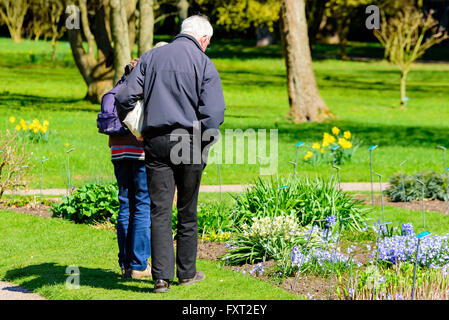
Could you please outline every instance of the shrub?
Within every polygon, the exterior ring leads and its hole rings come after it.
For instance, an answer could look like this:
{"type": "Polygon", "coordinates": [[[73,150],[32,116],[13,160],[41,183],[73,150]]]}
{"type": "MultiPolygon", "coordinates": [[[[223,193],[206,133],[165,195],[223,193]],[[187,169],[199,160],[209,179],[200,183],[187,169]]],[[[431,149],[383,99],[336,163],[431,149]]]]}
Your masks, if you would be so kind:
{"type": "Polygon", "coordinates": [[[18,138],[17,133],[11,133],[8,129],[0,137],[0,199],[2,198],[3,194],[6,190],[12,190],[14,186],[21,187],[25,186],[27,181],[27,176],[31,168],[31,164],[30,164],[32,153],[25,151],[26,144],[18,142],[18,138]]]}
{"type": "Polygon", "coordinates": [[[117,183],[102,185],[94,184],[88,184],[75,191],[72,195],[63,198],[63,200],[59,203],[54,204],[51,209],[53,213],[53,217],[59,217],[73,221],[76,223],[84,223],[88,224],[101,223],[108,220],[112,223],[116,225],[119,209],[118,190],[117,183]]]}
{"type": "Polygon", "coordinates": [[[445,191],[445,180],[443,175],[432,172],[428,172],[426,173],[417,173],[416,175],[398,174],[393,175],[390,179],[390,187],[386,190],[386,194],[390,197],[391,201],[396,202],[404,202],[416,200],[420,200],[422,197],[422,185],[417,181],[420,180],[425,184],[425,198],[430,199],[434,199],[445,200],[446,196],[445,191]]]}
{"type": "MultiPolygon", "coordinates": [[[[355,200],[351,194],[339,190],[332,181],[326,181],[320,178],[313,180],[302,178],[289,177],[287,178],[279,178],[265,182],[259,178],[255,183],[255,185],[246,189],[244,194],[239,197],[237,203],[237,211],[236,224],[241,225],[250,223],[253,217],[262,217],[273,216],[276,205],[278,190],[279,186],[288,185],[289,188],[282,189],[280,195],[277,215],[288,215],[295,214],[298,218],[301,226],[306,226],[311,224],[318,220],[325,219],[331,216],[337,216],[337,225],[344,218],[352,217],[353,218],[345,221],[345,228],[352,230],[362,230],[362,223],[365,219],[368,209],[363,207],[361,201],[355,200]]],[[[324,227],[325,222],[316,223],[321,227],[324,227]]]]}

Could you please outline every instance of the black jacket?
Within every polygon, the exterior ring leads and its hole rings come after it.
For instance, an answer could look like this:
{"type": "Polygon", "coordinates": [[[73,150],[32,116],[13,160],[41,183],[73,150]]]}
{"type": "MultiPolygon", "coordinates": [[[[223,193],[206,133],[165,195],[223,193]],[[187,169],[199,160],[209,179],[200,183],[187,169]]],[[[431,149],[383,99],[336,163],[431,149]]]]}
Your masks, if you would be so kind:
{"type": "Polygon", "coordinates": [[[170,44],[153,49],[143,54],[138,63],[128,77],[120,90],[116,93],[115,97],[119,118],[123,121],[127,113],[134,108],[137,100],[144,98],[144,122],[143,135],[156,131],[163,131],[168,129],[181,128],[192,129],[194,121],[200,121],[203,129],[218,129],[224,120],[225,103],[220,78],[214,64],[202,50],[200,45],[192,36],[185,34],[178,34],[170,44]]]}

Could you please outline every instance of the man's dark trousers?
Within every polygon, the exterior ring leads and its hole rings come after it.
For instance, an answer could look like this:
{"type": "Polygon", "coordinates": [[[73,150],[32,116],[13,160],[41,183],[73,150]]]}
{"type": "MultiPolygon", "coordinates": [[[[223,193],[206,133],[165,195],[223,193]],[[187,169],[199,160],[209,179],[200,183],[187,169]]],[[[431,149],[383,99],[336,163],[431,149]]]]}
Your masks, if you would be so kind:
{"type": "MultiPolygon", "coordinates": [[[[174,145],[179,144],[179,140],[171,141],[169,133],[145,138],[144,144],[148,182],[148,189],[151,196],[151,220],[152,240],[151,244],[152,258],[152,279],[174,280],[175,259],[172,232],[172,209],[174,194],[176,185],[178,191],[177,198],[178,220],[176,240],[177,244],[176,261],[178,279],[186,279],[193,278],[196,273],[197,235],[197,208],[198,196],[202,172],[205,166],[201,157],[201,163],[192,163],[192,154],[194,149],[193,136],[188,134],[184,137],[183,141],[188,141],[189,154],[182,154],[183,162],[179,164],[173,163],[170,154],[174,145]]],[[[202,148],[195,148],[197,152],[202,148]]]]}

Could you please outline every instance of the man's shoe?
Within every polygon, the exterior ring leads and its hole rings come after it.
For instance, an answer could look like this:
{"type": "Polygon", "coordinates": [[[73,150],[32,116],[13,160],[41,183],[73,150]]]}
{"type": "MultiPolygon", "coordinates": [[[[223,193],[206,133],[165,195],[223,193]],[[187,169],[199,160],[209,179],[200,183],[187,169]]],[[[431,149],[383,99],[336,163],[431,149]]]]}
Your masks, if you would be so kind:
{"type": "Polygon", "coordinates": [[[131,278],[131,269],[127,269],[123,267],[121,267],[121,274],[122,278],[131,278]]]}
{"type": "Polygon", "coordinates": [[[154,285],[154,292],[157,293],[162,293],[167,292],[170,288],[170,281],[168,280],[157,279],[159,280],[155,280],[154,285]]]}
{"type": "Polygon", "coordinates": [[[201,271],[197,271],[194,278],[186,279],[179,279],[179,285],[191,285],[197,282],[201,281],[205,279],[205,274],[201,271]]]}
{"type": "Polygon", "coordinates": [[[152,276],[151,271],[151,266],[148,264],[146,269],[142,271],[135,270],[131,270],[131,277],[132,279],[136,279],[147,278],[152,276]]]}

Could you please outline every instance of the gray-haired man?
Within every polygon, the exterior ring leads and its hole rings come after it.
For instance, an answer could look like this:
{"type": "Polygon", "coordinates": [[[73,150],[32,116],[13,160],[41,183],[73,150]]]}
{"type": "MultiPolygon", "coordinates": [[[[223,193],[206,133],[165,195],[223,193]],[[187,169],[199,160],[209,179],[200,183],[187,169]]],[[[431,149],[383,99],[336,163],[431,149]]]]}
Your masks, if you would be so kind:
{"type": "Polygon", "coordinates": [[[177,204],[178,213],[176,266],[180,285],[192,284],[205,278],[204,273],[196,271],[197,237],[197,202],[201,177],[205,164],[205,157],[197,156],[203,154],[204,142],[200,141],[194,131],[200,131],[200,135],[207,131],[211,137],[216,138],[219,126],[223,123],[225,106],[220,77],[213,63],[204,53],[210,42],[213,33],[213,29],[207,18],[202,16],[192,16],[183,21],[181,31],[170,44],[150,51],[143,55],[119,92],[115,95],[120,119],[124,119],[127,113],[135,107],[136,101],[143,98],[145,115],[143,132],[149,191],[151,200],[152,268],[152,276],[155,283],[155,292],[166,292],[170,287],[170,281],[174,279],[175,259],[172,234],[172,204],[176,185],[178,191],[177,204]],[[210,134],[211,129],[216,133],[210,134]]]}

